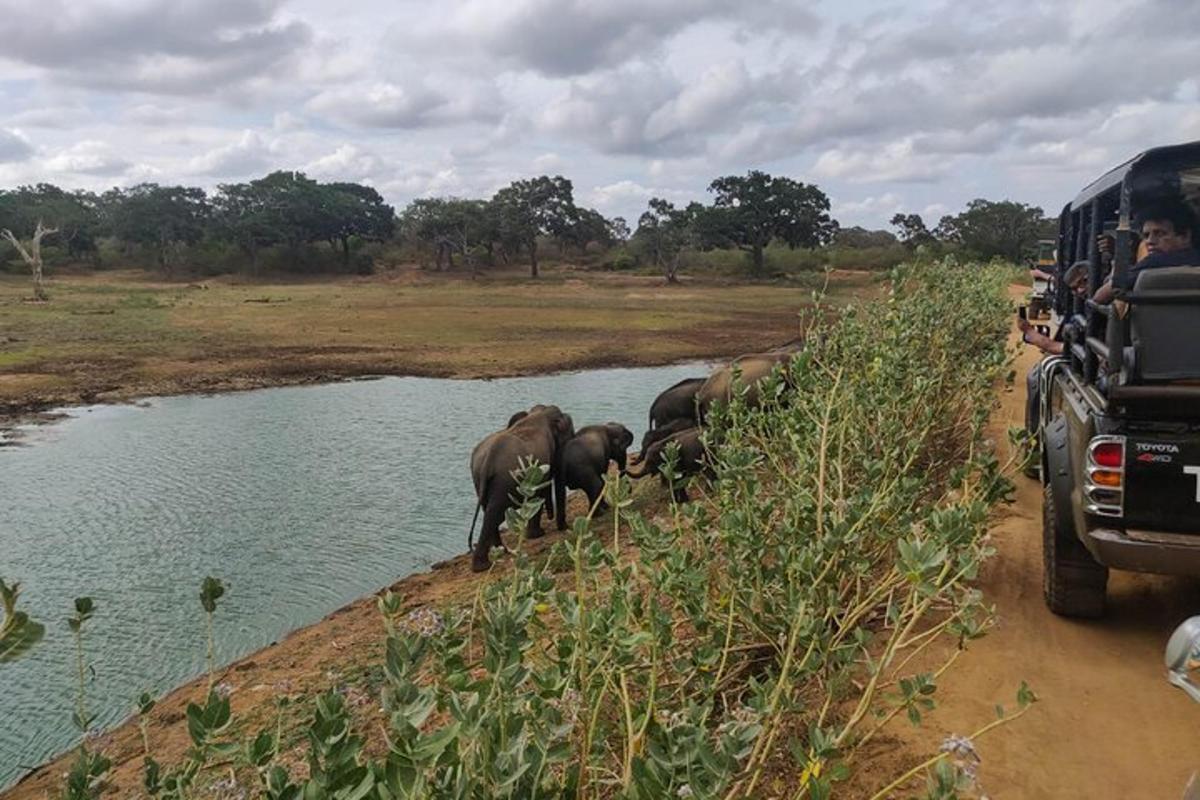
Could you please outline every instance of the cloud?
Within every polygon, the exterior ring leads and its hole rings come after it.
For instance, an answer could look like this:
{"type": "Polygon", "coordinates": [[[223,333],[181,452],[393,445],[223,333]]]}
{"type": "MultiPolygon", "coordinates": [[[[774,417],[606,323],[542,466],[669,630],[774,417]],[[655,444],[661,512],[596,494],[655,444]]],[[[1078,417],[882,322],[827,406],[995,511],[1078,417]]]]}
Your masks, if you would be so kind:
{"type": "Polygon", "coordinates": [[[22,162],[28,159],[34,152],[34,148],[20,132],[0,127],[0,163],[22,162]]]}
{"type": "Polygon", "coordinates": [[[676,34],[706,21],[731,23],[739,33],[768,29],[808,33],[820,30],[820,20],[802,3],[795,0],[761,0],[755,3],[740,4],[719,0],[607,0],[598,3],[585,0],[513,0],[500,4],[486,0],[469,0],[457,4],[446,18],[400,32],[401,39],[421,46],[482,53],[514,67],[553,77],[579,76],[655,56],[676,34]]]}
{"type": "Polygon", "coordinates": [[[487,122],[499,119],[500,105],[493,95],[480,90],[464,90],[456,94],[446,93],[420,85],[403,86],[388,82],[380,82],[367,86],[354,85],[327,90],[313,97],[307,104],[308,110],[336,123],[349,123],[363,127],[408,129],[430,127],[473,121],[487,122]]]}
{"type": "Polygon", "coordinates": [[[565,93],[547,103],[538,116],[538,126],[551,133],[581,139],[604,153],[671,157],[676,158],[701,153],[709,138],[735,122],[743,111],[763,97],[742,64],[729,64],[712,68],[702,80],[689,85],[663,67],[634,66],[571,81],[565,93]]]}
{"type": "Polygon", "coordinates": [[[114,152],[111,146],[104,142],[96,140],[83,140],[46,159],[44,163],[45,168],[53,172],[70,173],[98,176],[120,176],[133,166],[130,161],[114,152]]]}
{"type": "Polygon", "coordinates": [[[245,129],[235,141],[212,149],[189,160],[186,165],[186,171],[193,174],[217,177],[243,177],[252,175],[256,177],[269,169],[275,160],[270,144],[255,131],[245,129]]]}
{"type": "Polygon", "coordinates": [[[856,149],[835,148],[823,152],[814,164],[813,172],[820,177],[845,179],[852,183],[913,182],[934,182],[948,174],[953,166],[953,162],[938,155],[923,155],[916,152],[911,138],[881,146],[856,149]]]}
{"type": "Polygon", "coordinates": [[[646,209],[649,199],[656,197],[663,198],[678,204],[685,204],[696,197],[694,193],[669,188],[645,186],[635,181],[626,179],[603,185],[593,187],[580,195],[585,203],[606,214],[628,214],[631,222],[635,222],[641,211],[646,209]]]}
{"type": "Polygon", "coordinates": [[[4,0],[4,16],[19,25],[19,32],[5,36],[4,59],[42,68],[62,82],[88,87],[183,95],[212,93],[229,89],[279,66],[313,38],[309,25],[299,21],[282,22],[275,20],[279,0],[144,0],[134,3],[116,1],[76,3],[65,0],[4,0]]]}
{"type": "Polygon", "coordinates": [[[888,218],[904,209],[905,204],[899,195],[893,192],[888,192],[881,195],[872,195],[857,201],[845,201],[832,204],[831,214],[845,224],[847,220],[888,218]]]}
{"type": "Polygon", "coordinates": [[[382,161],[372,153],[366,152],[351,144],[343,144],[331,153],[316,159],[303,166],[301,170],[311,177],[331,180],[344,181],[360,180],[378,174],[382,167],[382,161]]]}

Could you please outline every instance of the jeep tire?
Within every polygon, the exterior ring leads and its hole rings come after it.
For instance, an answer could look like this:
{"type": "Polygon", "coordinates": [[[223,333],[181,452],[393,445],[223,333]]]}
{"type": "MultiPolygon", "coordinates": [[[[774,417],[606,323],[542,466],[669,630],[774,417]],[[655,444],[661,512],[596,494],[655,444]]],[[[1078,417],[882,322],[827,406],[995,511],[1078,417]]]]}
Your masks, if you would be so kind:
{"type": "Polygon", "coordinates": [[[1069,514],[1064,515],[1057,509],[1051,484],[1047,482],[1043,488],[1043,540],[1044,574],[1043,586],[1045,602],[1051,611],[1062,616],[1085,618],[1099,618],[1104,612],[1108,568],[1097,562],[1075,536],[1069,514]]]}

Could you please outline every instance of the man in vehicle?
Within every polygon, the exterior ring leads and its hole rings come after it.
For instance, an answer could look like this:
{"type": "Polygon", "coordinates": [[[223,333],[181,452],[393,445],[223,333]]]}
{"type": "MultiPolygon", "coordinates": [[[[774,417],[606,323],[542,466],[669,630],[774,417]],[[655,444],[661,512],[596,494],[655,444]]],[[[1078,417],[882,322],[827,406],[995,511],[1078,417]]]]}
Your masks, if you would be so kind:
{"type": "MultiPolygon", "coordinates": [[[[1024,341],[1037,347],[1046,355],[1061,355],[1064,348],[1064,332],[1065,318],[1059,325],[1053,337],[1041,333],[1026,319],[1019,317],[1017,321],[1018,328],[1022,331],[1024,341]]],[[[1026,429],[1031,433],[1036,431],[1039,420],[1040,398],[1040,374],[1043,361],[1038,361],[1027,373],[1026,429]]],[[[1088,276],[1088,262],[1077,262],[1068,269],[1064,275],[1064,283],[1076,297],[1086,297],[1088,276]]]]}
{"type": "MultiPolygon", "coordinates": [[[[1060,355],[1063,350],[1063,327],[1061,323],[1053,338],[1037,331],[1035,326],[1026,319],[1018,318],[1017,323],[1019,328],[1022,332],[1024,341],[1037,347],[1044,353],[1050,355],[1060,355]]],[[[1077,296],[1086,296],[1087,282],[1087,262],[1078,262],[1068,269],[1064,276],[1064,281],[1071,292],[1077,296]]]]}
{"type": "MultiPolygon", "coordinates": [[[[1200,266],[1200,253],[1195,249],[1194,240],[1197,224],[1195,214],[1187,204],[1178,199],[1169,199],[1146,208],[1141,215],[1142,221],[1141,232],[1147,254],[1128,270],[1122,288],[1131,291],[1141,270],[1179,266],[1200,266]]],[[[1112,301],[1115,294],[1111,276],[1092,298],[1098,303],[1106,304],[1112,301]]]]}

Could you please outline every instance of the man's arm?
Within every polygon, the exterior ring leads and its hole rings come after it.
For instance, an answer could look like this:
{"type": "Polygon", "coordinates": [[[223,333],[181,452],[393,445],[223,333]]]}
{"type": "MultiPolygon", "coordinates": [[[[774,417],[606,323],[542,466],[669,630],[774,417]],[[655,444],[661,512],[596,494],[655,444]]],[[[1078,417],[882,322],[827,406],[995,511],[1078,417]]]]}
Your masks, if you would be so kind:
{"type": "Polygon", "coordinates": [[[1037,331],[1035,327],[1026,320],[1018,318],[1018,327],[1022,332],[1024,341],[1037,347],[1045,353],[1052,355],[1061,355],[1064,349],[1064,343],[1053,339],[1037,331]]]}
{"type": "Polygon", "coordinates": [[[1114,295],[1111,276],[1094,294],[1092,299],[1099,304],[1107,304],[1112,302],[1114,295]]]}

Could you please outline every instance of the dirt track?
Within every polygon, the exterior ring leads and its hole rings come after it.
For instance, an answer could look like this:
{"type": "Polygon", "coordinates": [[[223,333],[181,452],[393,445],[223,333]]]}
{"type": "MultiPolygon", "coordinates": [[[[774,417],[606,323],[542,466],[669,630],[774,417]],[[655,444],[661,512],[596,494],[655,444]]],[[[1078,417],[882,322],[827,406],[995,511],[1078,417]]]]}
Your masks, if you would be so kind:
{"type": "MultiPolygon", "coordinates": [[[[1041,493],[1038,482],[1018,477],[1016,500],[991,533],[997,553],[984,572],[982,586],[987,601],[996,604],[996,627],[984,638],[975,642],[946,675],[938,691],[940,708],[914,737],[925,743],[925,754],[935,753],[939,739],[950,732],[965,734],[994,719],[993,705],[999,701],[1012,710],[1016,688],[1024,679],[1041,699],[1025,716],[988,734],[976,744],[983,761],[979,772],[982,790],[993,800],[1013,798],[1180,798],[1192,770],[1200,770],[1200,707],[1166,682],[1162,656],[1166,640],[1178,622],[1200,612],[1200,581],[1112,572],[1109,584],[1109,614],[1104,620],[1083,622],[1058,618],[1047,610],[1042,600],[1041,493]]],[[[1016,386],[1003,394],[993,428],[997,441],[1005,441],[1006,427],[1023,425],[1024,375],[1038,355],[1027,347],[1018,360],[1016,386]]]]}

